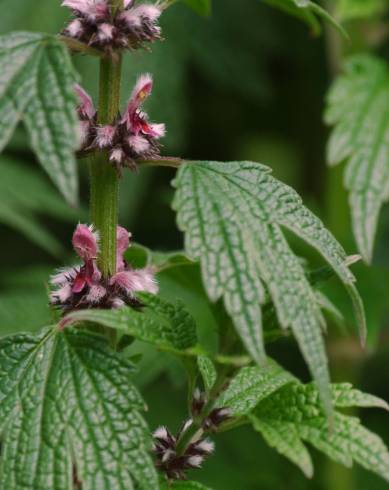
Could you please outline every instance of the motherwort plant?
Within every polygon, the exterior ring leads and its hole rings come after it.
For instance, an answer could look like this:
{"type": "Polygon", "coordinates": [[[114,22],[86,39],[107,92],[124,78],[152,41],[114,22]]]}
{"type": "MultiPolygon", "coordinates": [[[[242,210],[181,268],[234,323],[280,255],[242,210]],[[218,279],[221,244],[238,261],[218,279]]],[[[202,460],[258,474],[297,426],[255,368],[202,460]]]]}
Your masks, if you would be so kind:
{"type": "MultiPolygon", "coordinates": [[[[341,411],[348,407],[389,407],[383,400],[355,389],[349,384],[331,384],[324,341],[325,321],[322,311],[333,306],[317,287],[323,275],[295,254],[288,241],[286,231],[296,235],[318,252],[326,263],[324,277],[337,276],[350,296],[363,344],[366,336],[364,309],[350,267],[356,257],[348,257],[340,244],[291,188],[274,178],[268,166],[248,161],[237,162],[191,161],[161,155],[165,124],[152,122],[142,106],[153,90],[152,74],[140,74],[125,107],[120,107],[122,58],[140,49],[146,57],[151,44],[163,40],[160,17],[175,1],[146,2],[133,0],[64,0],[62,6],[69,9],[69,20],[61,33],[52,35],[16,31],[0,38],[0,147],[5,147],[18,123],[23,120],[39,162],[70,204],[77,203],[77,161],[90,167],[90,224],[77,224],[71,241],[79,263],[55,271],[50,279],[49,300],[55,320],[36,334],[19,334],[0,339],[0,487],[9,490],[32,489],[40,490],[191,489],[207,489],[201,484],[189,480],[215,452],[219,433],[247,424],[271,446],[300,467],[307,477],[313,476],[313,464],[305,442],[348,467],[355,462],[389,480],[389,453],[381,439],[363,426],[358,419],[341,411]],[[117,222],[119,185],[124,172],[132,171],[134,180],[146,165],[170,167],[176,174],[173,182],[178,226],[185,236],[185,252],[166,254],[156,253],[131,243],[131,234],[117,222]],[[136,386],[136,359],[125,350],[136,339],[181,360],[188,377],[188,412],[177,432],[166,427],[162,419],[158,428],[150,429],[144,419],[145,403],[136,386]],[[219,346],[211,350],[198,338],[198,314],[183,301],[186,295],[168,300],[159,277],[176,268],[186,279],[179,288],[190,288],[201,273],[203,287],[195,292],[206,301],[215,319],[219,346]],[[313,381],[306,385],[266,355],[266,343],[292,334],[309,368],[313,381]],[[72,67],[70,55],[97,56],[100,64],[98,101],[93,102],[72,67]],[[135,261],[134,250],[143,251],[144,262],[135,261]]],[[[364,83],[354,85],[355,98],[347,104],[342,97],[355,78],[364,76],[351,70],[332,93],[329,120],[339,123],[332,145],[333,161],[361,152],[351,165],[357,166],[369,152],[369,140],[353,145],[358,131],[349,129],[349,108],[361,102],[357,93],[364,83]]],[[[318,26],[318,15],[334,22],[316,3],[298,0],[285,0],[286,8],[318,26]]],[[[388,76],[379,63],[363,59],[359,62],[378,78],[388,76]]],[[[372,240],[365,237],[366,227],[358,226],[362,255],[369,256],[372,240]]],[[[358,200],[358,217],[366,216],[366,207],[374,197],[358,200]]],[[[200,11],[205,0],[185,0],[200,11]]],[[[202,331],[210,332],[212,327],[203,323],[202,331]]]]}

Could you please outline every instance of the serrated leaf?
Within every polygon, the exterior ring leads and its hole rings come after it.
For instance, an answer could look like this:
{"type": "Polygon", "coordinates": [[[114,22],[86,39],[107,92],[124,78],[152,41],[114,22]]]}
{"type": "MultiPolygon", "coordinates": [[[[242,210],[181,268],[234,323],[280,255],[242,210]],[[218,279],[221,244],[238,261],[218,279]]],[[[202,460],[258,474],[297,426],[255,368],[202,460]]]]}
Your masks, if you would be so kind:
{"type": "Polygon", "coordinates": [[[389,162],[388,158],[389,148],[389,71],[384,61],[369,55],[359,55],[349,59],[345,66],[345,72],[335,82],[329,93],[325,118],[327,123],[334,126],[328,145],[328,159],[330,166],[346,161],[347,165],[344,178],[345,186],[350,192],[349,197],[354,233],[359,249],[365,260],[369,262],[372,257],[377,224],[381,207],[389,198],[389,162]]]}
{"type": "Polygon", "coordinates": [[[183,0],[184,3],[194,10],[197,14],[205,16],[209,16],[211,13],[211,0],[183,0]]]}
{"type": "Polygon", "coordinates": [[[251,162],[193,162],[184,164],[179,170],[174,184],[177,190],[173,206],[178,212],[178,226],[185,234],[185,247],[190,257],[201,261],[204,285],[212,302],[223,297],[227,311],[232,316],[237,330],[249,352],[257,362],[262,363],[267,359],[264,352],[261,314],[261,306],[265,303],[268,291],[276,309],[278,319],[282,327],[292,329],[319,388],[328,413],[330,412],[329,377],[322,333],[323,319],[315,294],[305,275],[302,265],[287,243],[282,228],[287,228],[318,250],[336,272],[352,296],[363,337],[365,330],[364,313],[354,283],[354,279],[345,262],[346,258],[345,251],[317,217],[304,207],[300,198],[294,190],[272,177],[268,167],[251,162]]]}
{"type": "Polygon", "coordinates": [[[209,357],[205,356],[198,356],[197,361],[199,370],[203,380],[204,386],[207,391],[211,390],[215,382],[217,377],[217,373],[214,365],[212,361],[209,357]]]}
{"type": "Polygon", "coordinates": [[[296,378],[277,364],[274,360],[268,359],[267,364],[262,367],[243,367],[231,381],[226,391],[224,391],[217,401],[215,406],[225,407],[229,408],[234,416],[242,416],[247,414],[255,408],[261,401],[275,392],[288,383],[295,382],[296,378]]]}
{"type": "Polygon", "coordinates": [[[78,125],[75,108],[76,102],[73,88],[76,78],[67,50],[54,36],[35,33],[17,32],[4,36],[0,36],[0,63],[3,68],[0,77],[0,151],[6,145],[20,120],[24,121],[30,136],[33,148],[42,166],[65,197],[72,204],[76,203],[78,190],[75,152],[78,143],[77,132],[78,125]]]}
{"type": "Polygon", "coordinates": [[[140,489],[153,490],[158,489],[158,481],[152,460],[148,453],[150,445],[149,431],[141,415],[145,407],[139,394],[129,378],[132,367],[123,357],[108,350],[105,340],[87,332],[71,331],[59,332],[53,329],[46,329],[36,336],[22,335],[7,337],[0,341],[0,431],[2,442],[2,450],[0,464],[0,487],[9,489],[24,488],[63,490],[73,488],[74,470],[84,490],[132,489],[136,483],[140,489]]]}
{"type": "Polygon", "coordinates": [[[335,18],[331,16],[328,12],[319,5],[313,1],[307,0],[262,0],[266,3],[299,18],[307,23],[313,30],[316,34],[320,32],[320,25],[317,18],[320,18],[324,20],[334,27],[341,35],[348,39],[348,34],[338,22],[335,18]]]}
{"type": "MultiPolygon", "coordinates": [[[[334,460],[348,467],[356,462],[368,470],[373,471],[389,482],[389,452],[382,440],[376,435],[363,426],[358,418],[349,416],[336,412],[330,430],[324,412],[319,401],[319,394],[314,385],[296,384],[286,386],[261,402],[249,417],[255,429],[262,433],[267,441],[281,453],[300,466],[307,476],[312,476],[312,468],[310,459],[304,449],[303,441],[308,442],[334,460]],[[298,458],[299,453],[302,459],[298,458]]],[[[374,397],[352,389],[347,383],[332,386],[332,394],[333,402],[336,407],[355,406],[386,406],[385,402],[374,397]]]]}
{"type": "Polygon", "coordinates": [[[260,432],[263,437],[269,446],[275,449],[281,454],[290,460],[300,468],[307,478],[311,478],[314,472],[313,465],[309,452],[301,440],[296,428],[281,421],[275,420],[268,421],[264,418],[250,417],[253,427],[256,431],[260,432]]]}
{"type": "Polygon", "coordinates": [[[89,322],[115,329],[138,339],[168,350],[184,350],[195,346],[197,342],[195,320],[186,310],[183,304],[179,301],[173,304],[168,302],[157,296],[143,293],[138,295],[145,307],[138,310],[130,307],[125,307],[113,310],[106,310],[92,309],[75,311],[67,315],[64,321],[65,325],[83,322],[89,322]]]}

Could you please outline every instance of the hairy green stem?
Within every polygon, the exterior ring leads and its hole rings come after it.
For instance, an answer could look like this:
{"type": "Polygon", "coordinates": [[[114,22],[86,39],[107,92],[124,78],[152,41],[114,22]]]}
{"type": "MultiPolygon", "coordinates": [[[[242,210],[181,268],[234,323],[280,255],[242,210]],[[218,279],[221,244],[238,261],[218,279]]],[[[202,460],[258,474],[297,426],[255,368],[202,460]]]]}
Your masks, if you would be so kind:
{"type": "MultiPolygon", "coordinates": [[[[90,165],[90,206],[91,220],[100,235],[100,250],[98,260],[98,265],[104,277],[111,275],[116,271],[116,230],[118,219],[118,202],[119,180],[117,172],[110,163],[107,152],[101,152],[95,155],[90,165]]],[[[112,124],[119,113],[120,97],[121,69],[121,55],[108,59],[101,59],[100,64],[100,76],[99,97],[98,120],[99,124],[112,124]]]]}

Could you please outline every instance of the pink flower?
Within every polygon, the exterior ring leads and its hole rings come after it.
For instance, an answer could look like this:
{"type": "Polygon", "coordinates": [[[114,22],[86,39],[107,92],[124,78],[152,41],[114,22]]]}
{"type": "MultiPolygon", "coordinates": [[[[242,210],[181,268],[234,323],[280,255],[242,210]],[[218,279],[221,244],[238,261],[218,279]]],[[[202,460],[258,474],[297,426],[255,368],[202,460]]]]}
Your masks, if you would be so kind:
{"type": "Polygon", "coordinates": [[[97,35],[99,40],[103,42],[108,42],[113,39],[114,35],[114,31],[115,27],[111,24],[110,24],[106,22],[98,25],[98,31],[97,35]]]}
{"type": "Polygon", "coordinates": [[[95,21],[100,19],[104,19],[109,13],[109,8],[108,3],[104,0],[65,0],[62,2],[62,6],[67,7],[86,17],[91,21],[95,21]]]}
{"type": "Polygon", "coordinates": [[[81,224],[79,224],[76,229],[73,235],[72,242],[74,248],[79,257],[86,262],[93,260],[97,258],[98,250],[98,234],[94,231],[93,226],[89,226],[81,224]]]}
{"type": "Polygon", "coordinates": [[[106,126],[101,126],[97,128],[97,130],[96,143],[99,148],[104,148],[108,147],[112,145],[116,130],[116,127],[111,125],[104,125],[106,126]]]}
{"type": "Polygon", "coordinates": [[[154,274],[151,268],[147,267],[146,268],[135,270],[128,270],[116,273],[110,280],[110,285],[116,285],[123,289],[128,295],[133,296],[137,292],[148,292],[155,295],[158,291],[158,286],[155,280],[154,274]]]}
{"type": "Polygon", "coordinates": [[[79,97],[80,103],[78,107],[78,111],[81,118],[86,119],[93,119],[96,113],[92,99],[89,95],[80,85],[76,84],[74,88],[76,93],[79,97]]]}
{"type": "Polygon", "coordinates": [[[123,270],[126,264],[123,256],[126,250],[129,248],[130,244],[131,233],[128,232],[125,228],[118,226],[117,229],[117,247],[116,254],[117,258],[116,263],[116,268],[118,272],[123,270]]]}
{"type": "Polygon", "coordinates": [[[139,306],[139,301],[136,297],[136,292],[144,291],[156,294],[158,287],[152,269],[148,268],[136,270],[129,267],[124,259],[124,254],[130,245],[130,233],[123,227],[117,226],[117,273],[107,278],[103,277],[97,265],[98,243],[98,235],[91,226],[79,224],[74,232],[72,241],[75,251],[83,261],[83,265],[61,270],[50,278],[50,282],[55,289],[50,294],[51,305],[58,306],[65,312],[76,309],[89,308],[118,308],[126,305],[139,306]]]}
{"type": "Polygon", "coordinates": [[[126,111],[121,122],[126,124],[128,130],[132,131],[137,136],[142,129],[143,128],[148,126],[145,120],[144,115],[139,113],[139,109],[144,100],[151,94],[153,86],[153,81],[150,74],[145,74],[140,76],[134,88],[127,106],[126,111]]]}

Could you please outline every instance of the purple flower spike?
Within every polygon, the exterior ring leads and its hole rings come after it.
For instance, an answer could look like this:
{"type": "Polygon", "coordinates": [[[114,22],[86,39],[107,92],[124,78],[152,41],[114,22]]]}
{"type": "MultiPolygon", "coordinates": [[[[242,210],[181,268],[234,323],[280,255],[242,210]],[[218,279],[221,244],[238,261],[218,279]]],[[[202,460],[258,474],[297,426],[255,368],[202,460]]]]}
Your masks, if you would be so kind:
{"type": "Polygon", "coordinates": [[[139,108],[146,98],[151,94],[153,86],[153,81],[150,74],[145,74],[140,76],[134,88],[127,106],[126,111],[121,122],[126,124],[128,130],[133,132],[137,136],[142,129],[142,128],[148,126],[142,114],[139,113],[139,108]]]}

